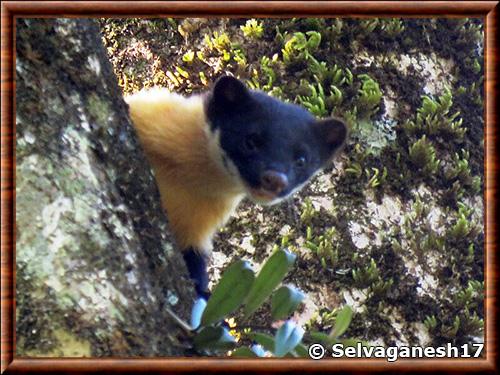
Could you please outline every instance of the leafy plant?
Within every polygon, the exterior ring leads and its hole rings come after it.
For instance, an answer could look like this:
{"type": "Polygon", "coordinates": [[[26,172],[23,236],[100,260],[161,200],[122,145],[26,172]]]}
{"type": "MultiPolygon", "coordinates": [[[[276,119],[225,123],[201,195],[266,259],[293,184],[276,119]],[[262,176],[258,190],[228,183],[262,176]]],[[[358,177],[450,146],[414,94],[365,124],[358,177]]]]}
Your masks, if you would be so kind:
{"type": "Polygon", "coordinates": [[[380,19],[376,18],[370,18],[372,19],[361,20],[359,24],[365,34],[369,34],[373,32],[377,26],[379,26],[380,19]]]}
{"type": "Polygon", "coordinates": [[[394,282],[393,278],[390,278],[386,281],[383,280],[379,278],[379,279],[375,281],[371,284],[369,288],[369,292],[373,295],[380,296],[385,295],[387,292],[392,286],[394,282]]]}
{"type": "Polygon", "coordinates": [[[243,32],[244,36],[248,38],[258,39],[262,37],[264,31],[263,24],[262,22],[259,22],[255,19],[251,19],[246,21],[245,25],[240,26],[240,28],[243,32]]]}
{"type": "MultiPolygon", "coordinates": [[[[295,261],[295,255],[285,250],[276,249],[256,276],[248,262],[241,260],[234,263],[227,268],[206,304],[197,302],[193,309],[193,328],[196,332],[194,339],[194,345],[197,350],[210,352],[234,348],[236,341],[227,328],[221,325],[221,320],[227,317],[241,307],[246,320],[271,296],[271,314],[274,320],[286,318],[299,306],[305,295],[292,286],[282,286],[273,295],[273,292],[281,282],[295,261]]],[[[303,329],[288,319],[281,326],[272,340],[273,344],[270,350],[275,356],[283,356],[290,352],[294,353],[301,341],[304,333],[303,329]]],[[[255,348],[239,348],[234,355],[241,356],[253,356],[263,355],[262,351],[255,348]]],[[[247,331],[244,326],[240,327],[236,326],[243,332],[247,331]]],[[[260,339],[268,336],[261,334],[260,339]]]]}
{"type": "Polygon", "coordinates": [[[452,239],[457,240],[461,239],[465,237],[470,233],[472,229],[468,219],[467,218],[464,214],[459,214],[459,216],[455,223],[448,231],[448,236],[452,239]]]}
{"type": "Polygon", "coordinates": [[[221,320],[221,318],[233,312],[238,308],[249,293],[255,280],[255,275],[248,262],[240,260],[232,264],[224,273],[224,275],[213,291],[212,295],[207,302],[207,305],[203,312],[201,323],[202,326],[208,326],[221,320]]]}
{"type": "Polygon", "coordinates": [[[208,85],[208,80],[204,72],[199,72],[200,81],[201,81],[204,86],[208,85]]]}
{"type": "Polygon", "coordinates": [[[372,167],[371,169],[374,175],[370,174],[370,173],[368,169],[364,169],[366,174],[369,179],[367,183],[368,187],[374,188],[385,182],[387,177],[387,168],[383,166],[382,174],[380,174],[380,172],[378,168],[374,168],[372,167]]]}
{"type": "Polygon", "coordinates": [[[308,56],[308,69],[318,83],[321,83],[327,85],[333,85],[339,87],[346,83],[350,85],[352,82],[353,76],[349,69],[342,70],[336,63],[332,66],[328,66],[324,60],[320,62],[312,56],[308,56]]]}
{"type": "Polygon", "coordinates": [[[471,315],[469,308],[465,307],[463,315],[460,316],[460,329],[464,335],[476,335],[481,334],[484,329],[484,320],[479,317],[475,311],[471,315]]]}
{"type": "MultiPolygon", "coordinates": [[[[307,357],[308,353],[307,349],[301,342],[302,338],[304,334],[304,330],[291,321],[287,321],[278,329],[274,337],[267,334],[254,332],[247,334],[248,337],[258,343],[259,347],[263,349],[257,352],[259,356],[266,356],[266,351],[276,356],[281,357],[290,355],[296,357],[307,357]]],[[[256,352],[254,345],[253,351],[256,352]]]]}
{"type": "Polygon", "coordinates": [[[409,149],[409,154],[411,162],[421,171],[425,174],[432,174],[436,173],[439,167],[440,163],[436,156],[436,151],[432,143],[428,141],[425,135],[413,144],[409,149]]]}
{"type": "Polygon", "coordinates": [[[330,339],[338,340],[341,335],[347,330],[351,322],[353,313],[352,309],[348,306],[344,306],[344,308],[338,312],[336,317],[335,324],[329,335],[330,339]]]}
{"type": "Polygon", "coordinates": [[[251,288],[245,301],[245,305],[243,310],[245,317],[247,317],[261,306],[266,299],[270,296],[273,291],[283,279],[295,261],[296,256],[288,251],[282,250],[278,250],[272,255],[264,265],[257,276],[251,288]]]}
{"type": "MultiPolygon", "coordinates": [[[[326,95],[324,86],[318,79],[316,83],[310,83],[303,78],[300,82],[300,87],[302,92],[308,92],[308,95],[298,95],[297,98],[298,102],[318,117],[324,117],[329,115],[335,107],[339,106],[344,98],[342,92],[336,85],[330,84],[329,91],[326,95]]],[[[342,82],[344,82],[345,78],[342,78],[342,82]]]]}
{"type": "Polygon", "coordinates": [[[352,271],[352,275],[356,286],[361,288],[365,288],[369,286],[374,282],[378,280],[380,274],[377,266],[374,260],[370,258],[370,264],[362,268],[358,268],[352,271]]]}
{"type": "Polygon", "coordinates": [[[382,96],[378,83],[374,80],[367,74],[362,74],[357,77],[362,81],[362,86],[358,92],[359,94],[357,104],[358,112],[366,118],[370,117],[378,111],[378,107],[380,103],[382,96]]]}
{"type": "MultiPolygon", "coordinates": [[[[232,43],[227,33],[223,32],[213,31],[212,35],[206,34],[205,33],[204,40],[209,52],[215,52],[215,55],[219,57],[224,63],[228,64],[232,59],[240,66],[245,67],[247,63],[246,57],[244,51],[238,43],[232,43]]],[[[197,51],[196,56],[197,54],[198,59],[210,65],[210,61],[202,51],[197,51]]]]}
{"type": "Polygon", "coordinates": [[[230,47],[231,42],[229,36],[224,32],[219,34],[219,32],[217,31],[213,31],[212,36],[206,35],[205,34],[204,39],[206,44],[210,50],[215,49],[221,53],[230,47]]]}
{"type": "Polygon", "coordinates": [[[195,56],[195,52],[190,50],[191,51],[186,52],[182,57],[182,60],[185,62],[189,63],[193,62],[195,56]]]}
{"type": "Polygon", "coordinates": [[[282,357],[294,349],[301,341],[304,334],[304,330],[291,321],[287,321],[277,330],[275,337],[274,354],[278,357],[282,357]]]}
{"type": "Polygon", "coordinates": [[[469,152],[461,148],[461,155],[455,153],[452,158],[451,163],[449,163],[444,171],[444,175],[447,180],[451,181],[456,180],[460,181],[462,185],[472,188],[472,193],[479,193],[481,186],[481,176],[472,176],[471,171],[469,164],[469,152]]]}
{"type": "Polygon", "coordinates": [[[185,70],[178,66],[175,67],[177,73],[184,78],[189,78],[189,73],[185,70]]]}
{"type": "Polygon", "coordinates": [[[438,323],[436,318],[435,315],[430,315],[432,316],[427,316],[424,320],[424,322],[423,322],[428,331],[431,332],[435,330],[437,326],[438,323]]]}
{"type": "Polygon", "coordinates": [[[354,345],[359,340],[347,339],[342,339],[341,337],[348,329],[352,321],[353,311],[347,304],[341,309],[330,312],[322,315],[323,325],[328,325],[330,320],[333,322],[333,326],[329,333],[314,331],[310,333],[311,340],[316,343],[319,342],[328,347],[330,347],[336,343],[342,343],[346,346],[354,345]]]}
{"type": "Polygon", "coordinates": [[[342,31],[344,26],[344,22],[341,18],[337,18],[335,19],[334,19],[330,27],[328,27],[327,31],[330,37],[330,40],[336,40],[342,35],[342,31]]]}
{"type": "Polygon", "coordinates": [[[458,292],[455,297],[455,301],[458,306],[470,308],[477,308],[479,304],[482,304],[484,300],[484,282],[476,280],[469,280],[468,284],[466,288],[458,292]]]}
{"type": "Polygon", "coordinates": [[[449,88],[445,88],[444,93],[436,99],[426,96],[422,96],[422,106],[417,110],[417,114],[415,120],[408,121],[404,126],[407,131],[413,134],[418,133],[431,135],[450,135],[454,139],[461,141],[467,129],[462,126],[462,119],[456,119],[460,114],[459,110],[450,116],[449,112],[453,104],[453,100],[451,92],[449,88]]]}
{"type": "Polygon", "coordinates": [[[397,36],[403,32],[405,28],[404,24],[402,20],[398,18],[392,18],[388,19],[384,19],[380,20],[381,26],[381,30],[388,36],[392,38],[396,37],[397,36]]]}
{"type": "Polygon", "coordinates": [[[321,33],[314,31],[309,31],[305,33],[299,32],[294,33],[292,37],[287,41],[286,41],[282,50],[283,57],[283,61],[287,64],[299,60],[305,60],[311,56],[312,52],[317,50],[321,42],[321,33]]]}
{"type": "Polygon", "coordinates": [[[350,167],[345,168],[345,172],[351,174],[353,174],[356,178],[360,178],[361,177],[363,173],[363,169],[361,165],[357,162],[353,162],[353,163],[348,166],[350,167]]]}
{"type": "Polygon", "coordinates": [[[484,321],[474,311],[471,315],[469,308],[465,307],[462,313],[455,316],[451,324],[442,324],[440,328],[440,335],[448,339],[452,339],[456,337],[459,333],[459,331],[461,335],[469,335],[473,336],[476,335],[481,334],[484,328],[484,321]]]}
{"type": "Polygon", "coordinates": [[[276,73],[274,69],[274,65],[277,64],[278,55],[276,54],[271,58],[264,56],[260,59],[259,69],[253,69],[252,74],[252,78],[249,80],[247,80],[247,84],[253,89],[260,89],[264,91],[269,92],[276,88],[274,84],[276,79],[276,73]]]}
{"type": "Polygon", "coordinates": [[[326,100],[324,91],[322,85],[318,83],[317,85],[308,84],[310,91],[310,96],[298,96],[299,103],[309,110],[310,112],[319,117],[326,117],[329,113],[326,107],[326,100]]]}
{"type": "Polygon", "coordinates": [[[231,44],[231,52],[233,60],[240,66],[242,67],[246,67],[247,63],[247,59],[245,54],[242,48],[237,44],[233,44],[232,46],[231,44]]]}
{"type": "Polygon", "coordinates": [[[296,310],[299,305],[305,297],[305,295],[294,287],[286,285],[279,288],[273,295],[271,302],[271,315],[275,320],[287,318],[292,312],[296,310]]]}
{"type": "Polygon", "coordinates": [[[335,266],[338,260],[338,249],[335,239],[338,235],[336,229],[332,227],[326,230],[322,235],[315,237],[312,234],[312,230],[308,226],[307,231],[305,246],[319,256],[321,263],[323,268],[326,269],[328,266],[327,261],[330,265],[335,266]]]}
{"type": "MultiPolygon", "coordinates": [[[[306,197],[303,202],[302,208],[302,212],[300,216],[301,221],[306,224],[310,224],[312,220],[312,218],[316,216],[318,213],[315,209],[310,198],[306,197]]],[[[308,227],[308,231],[312,228],[308,227]]]]}

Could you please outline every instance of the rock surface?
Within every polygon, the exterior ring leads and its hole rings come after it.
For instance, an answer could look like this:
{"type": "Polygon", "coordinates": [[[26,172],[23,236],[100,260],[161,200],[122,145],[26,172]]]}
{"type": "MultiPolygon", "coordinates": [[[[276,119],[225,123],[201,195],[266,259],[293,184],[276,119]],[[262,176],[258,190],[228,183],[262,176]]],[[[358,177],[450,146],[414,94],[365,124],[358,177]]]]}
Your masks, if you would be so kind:
{"type": "Polygon", "coordinates": [[[93,21],[76,19],[18,19],[16,27],[16,280],[16,354],[22,356],[162,356],[185,354],[184,334],[165,312],[166,305],[184,319],[189,316],[193,293],[182,259],[175,250],[159,200],[153,176],[139,146],[111,66],[101,41],[98,28],[93,21]]]}

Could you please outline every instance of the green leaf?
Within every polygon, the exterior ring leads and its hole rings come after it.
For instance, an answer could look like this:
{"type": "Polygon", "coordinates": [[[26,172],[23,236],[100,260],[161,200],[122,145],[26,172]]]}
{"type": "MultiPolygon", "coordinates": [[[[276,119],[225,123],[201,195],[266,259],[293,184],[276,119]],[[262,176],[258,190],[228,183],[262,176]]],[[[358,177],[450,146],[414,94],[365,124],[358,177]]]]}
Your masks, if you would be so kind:
{"type": "Polygon", "coordinates": [[[271,312],[272,318],[276,320],[285,318],[293,312],[297,308],[300,303],[305,297],[305,295],[297,289],[293,287],[289,286],[283,286],[274,293],[272,298],[271,305],[271,312]]]}
{"type": "Polygon", "coordinates": [[[347,304],[342,310],[338,312],[335,322],[335,324],[330,334],[330,338],[337,338],[345,332],[349,326],[352,318],[353,312],[351,308],[347,304]]]}
{"type": "Polygon", "coordinates": [[[209,326],[204,328],[194,337],[193,341],[194,345],[197,350],[207,349],[214,350],[218,349],[227,350],[231,349],[235,344],[236,342],[233,336],[231,336],[226,328],[220,326],[216,327],[209,326]]]}
{"type": "Polygon", "coordinates": [[[319,46],[321,42],[321,35],[319,32],[313,31],[309,31],[305,34],[310,37],[309,38],[307,42],[307,46],[310,51],[312,51],[316,50],[319,46]]]}
{"type": "Polygon", "coordinates": [[[299,326],[289,320],[284,323],[278,330],[275,337],[275,347],[274,354],[278,357],[282,357],[295,348],[300,342],[304,334],[304,330],[299,326]]]}
{"type": "Polygon", "coordinates": [[[294,348],[294,352],[300,357],[305,358],[310,358],[308,349],[304,344],[300,343],[294,348]]]}
{"type": "Polygon", "coordinates": [[[238,308],[248,294],[255,279],[255,275],[248,262],[240,260],[234,263],[226,269],[208,301],[200,323],[204,326],[220,321],[224,317],[238,308]]]}
{"type": "Polygon", "coordinates": [[[258,357],[256,353],[253,352],[250,348],[246,347],[240,347],[233,351],[231,355],[233,357],[258,357]]]}
{"type": "Polygon", "coordinates": [[[253,332],[248,335],[249,337],[259,344],[266,350],[272,352],[274,351],[275,347],[275,339],[271,336],[263,333],[257,332],[253,332]]]}
{"type": "Polygon", "coordinates": [[[280,282],[281,282],[293,264],[296,258],[296,255],[286,250],[278,250],[268,259],[260,271],[247,297],[244,310],[245,318],[255,311],[269,296],[280,282]]]}
{"type": "Polygon", "coordinates": [[[329,345],[331,342],[332,341],[329,335],[325,333],[321,332],[310,332],[309,334],[311,338],[314,342],[320,342],[324,344],[329,345]]]}

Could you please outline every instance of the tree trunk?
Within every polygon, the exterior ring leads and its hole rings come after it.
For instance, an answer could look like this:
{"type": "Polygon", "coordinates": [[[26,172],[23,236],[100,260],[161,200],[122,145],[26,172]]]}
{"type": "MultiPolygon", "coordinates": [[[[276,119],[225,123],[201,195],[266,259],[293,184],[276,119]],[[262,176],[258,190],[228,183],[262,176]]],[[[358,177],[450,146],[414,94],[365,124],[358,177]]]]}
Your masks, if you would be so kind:
{"type": "Polygon", "coordinates": [[[81,19],[18,19],[16,27],[16,280],[16,324],[17,356],[165,356],[186,354],[187,336],[164,311],[167,306],[184,319],[188,317],[194,294],[181,257],[173,245],[152,173],[141,150],[96,25],[93,21],[81,19]]]}

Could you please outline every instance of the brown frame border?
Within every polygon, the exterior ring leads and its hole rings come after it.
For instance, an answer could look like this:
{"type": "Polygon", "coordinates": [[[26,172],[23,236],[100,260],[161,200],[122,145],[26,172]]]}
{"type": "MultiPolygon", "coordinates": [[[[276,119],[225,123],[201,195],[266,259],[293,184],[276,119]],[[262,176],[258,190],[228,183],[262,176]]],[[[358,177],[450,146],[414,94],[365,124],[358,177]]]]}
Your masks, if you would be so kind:
{"type": "Polygon", "coordinates": [[[497,373],[498,349],[495,334],[498,323],[498,299],[496,285],[498,281],[497,226],[495,221],[498,166],[496,154],[497,131],[498,85],[498,1],[425,1],[421,2],[377,1],[216,1],[178,1],[160,2],[100,1],[82,2],[59,1],[37,2],[6,1],[1,4],[1,168],[1,342],[1,372],[15,373],[24,372],[42,373],[63,372],[154,372],[212,371],[315,371],[319,370],[370,371],[476,371],[497,373]],[[14,358],[14,351],[14,271],[14,203],[15,199],[14,172],[15,159],[14,150],[14,94],[15,90],[14,73],[14,17],[44,17],[63,16],[67,17],[128,16],[172,16],[185,17],[194,15],[219,16],[275,17],[304,16],[333,16],[356,17],[370,16],[459,17],[484,17],[486,22],[485,43],[485,200],[485,216],[486,250],[485,254],[486,274],[486,336],[487,348],[486,359],[426,360],[402,360],[392,363],[382,360],[355,360],[315,361],[304,359],[285,360],[279,359],[253,360],[224,358],[218,359],[206,358],[192,359],[172,358],[82,359],[76,358],[42,359],[14,358]]]}

